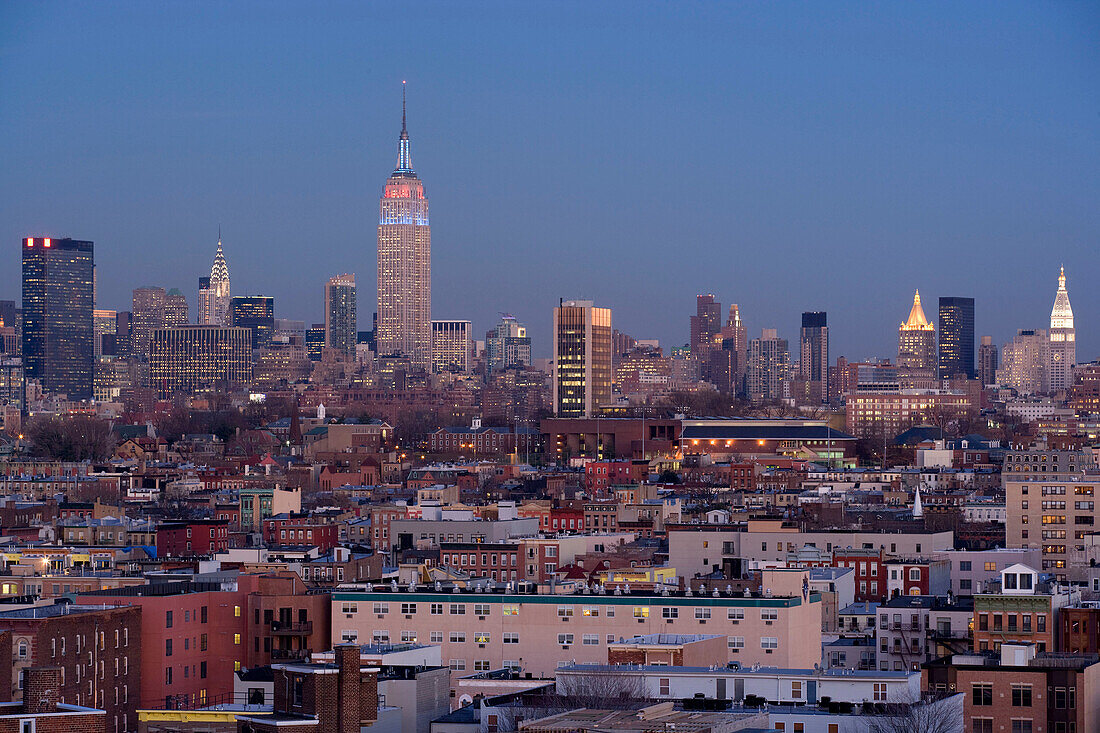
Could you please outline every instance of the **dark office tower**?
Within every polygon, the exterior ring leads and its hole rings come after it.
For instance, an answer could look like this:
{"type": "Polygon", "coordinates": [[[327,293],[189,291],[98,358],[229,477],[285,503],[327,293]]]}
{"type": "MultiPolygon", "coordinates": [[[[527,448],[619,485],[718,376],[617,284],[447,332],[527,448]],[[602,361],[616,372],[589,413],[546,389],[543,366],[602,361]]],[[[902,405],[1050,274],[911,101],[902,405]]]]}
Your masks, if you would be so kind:
{"type": "Polygon", "coordinates": [[[991,336],[982,336],[978,354],[978,370],[979,378],[983,386],[994,384],[996,383],[996,372],[998,368],[999,357],[997,345],[993,344],[991,336]]]}
{"type": "Polygon", "coordinates": [[[93,332],[94,284],[94,247],[91,241],[44,238],[25,238],[22,242],[22,282],[23,322],[22,337],[26,379],[38,379],[46,391],[67,395],[71,399],[90,399],[93,395],[94,338],[93,332]]]}
{"type": "Polygon", "coordinates": [[[166,293],[165,308],[165,315],[166,325],[170,327],[172,326],[187,325],[189,318],[189,308],[185,295],[177,288],[173,288],[166,293]]]}
{"type": "Polygon", "coordinates": [[[16,306],[15,301],[9,300],[0,300],[0,320],[5,326],[16,327],[16,306]]]}
{"type": "Polygon", "coordinates": [[[690,344],[692,355],[698,357],[701,361],[705,360],[707,352],[720,345],[715,343],[715,337],[721,332],[721,304],[717,302],[713,293],[704,295],[697,295],[697,314],[690,319],[690,344]]]}
{"type": "Polygon", "coordinates": [[[230,327],[245,327],[250,329],[253,349],[265,348],[269,346],[275,329],[274,304],[274,298],[265,296],[234,296],[230,298],[228,314],[230,327]]]}
{"type": "Polygon", "coordinates": [[[354,356],[355,352],[357,321],[357,292],[354,274],[342,274],[331,278],[327,281],[324,292],[325,310],[326,346],[346,356],[354,356]]]}
{"type": "Polygon", "coordinates": [[[829,396],[828,381],[829,352],[827,318],[826,312],[803,312],[802,317],[802,325],[800,333],[800,379],[815,386],[811,389],[819,390],[821,402],[827,402],[829,396]]]}
{"type": "Polygon", "coordinates": [[[315,324],[312,328],[307,329],[305,333],[305,342],[308,356],[311,361],[321,361],[325,342],[326,333],[325,324],[315,324]]]}
{"type": "Polygon", "coordinates": [[[116,314],[116,328],[115,332],[116,356],[128,357],[132,355],[132,312],[121,311],[116,314]]]}
{"type": "Polygon", "coordinates": [[[974,299],[962,297],[940,297],[939,302],[939,378],[944,379],[957,376],[976,378],[974,339],[974,299]]]}
{"type": "Polygon", "coordinates": [[[166,293],[164,289],[159,287],[141,287],[133,290],[132,301],[132,323],[131,330],[133,355],[142,358],[147,358],[149,353],[149,346],[153,331],[166,327],[166,293]]]}

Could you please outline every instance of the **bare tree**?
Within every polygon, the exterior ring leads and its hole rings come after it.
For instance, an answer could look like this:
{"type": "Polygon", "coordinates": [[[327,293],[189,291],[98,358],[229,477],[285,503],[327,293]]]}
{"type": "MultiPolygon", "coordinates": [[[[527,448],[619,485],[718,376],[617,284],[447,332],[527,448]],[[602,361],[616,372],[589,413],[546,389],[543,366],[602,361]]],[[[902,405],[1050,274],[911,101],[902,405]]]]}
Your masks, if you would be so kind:
{"type": "Polygon", "coordinates": [[[955,696],[935,697],[912,703],[889,703],[873,706],[875,714],[868,726],[868,733],[964,733],[964,717],[962,699],[951,699],[955,696]]]}
{"type": "Polygon", "coordinates": [[[521,706],[502,708],[498,716],[498,729],[503,733],[516,730],[521,720],[534,720],[578,709],[622,710],[636,708],[646,700],[644,679],[639,675],[629,674],[610,668],[592,669],[584,675],[564,675],[557,678],[556,691],[540,695],[531,695],[523,698],[521,706]]]}

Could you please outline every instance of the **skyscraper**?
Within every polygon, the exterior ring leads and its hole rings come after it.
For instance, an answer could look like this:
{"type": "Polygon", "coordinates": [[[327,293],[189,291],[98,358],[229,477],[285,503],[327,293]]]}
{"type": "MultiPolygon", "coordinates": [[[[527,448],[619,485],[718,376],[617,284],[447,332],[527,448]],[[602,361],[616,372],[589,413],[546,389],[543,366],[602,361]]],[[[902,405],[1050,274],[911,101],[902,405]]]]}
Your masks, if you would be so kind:
{"type": "Polygon", "coordinates": [[[229,272],[223,250],[220,231],[219,235],[216,254],[211,269],[210,278],[200,278],[199,290],[198,319],[199,324],[212,325],[228,325],[229,319],[228,311],[231,293],[229,272]]]}
{"type": "Polygon", "coordinates": [[[1050,341],[1048,333],[1043,330],[1019,330],[1011,342],[1004,345],[1001,354],[1001,363],[996,374],[996,383],[1004,387],[1015,389],[1020,393],[1027,395],[1045,392],[1049,390],[1048,375],[1050,341]]]}
{"type": "Polygon", "coordinates": [[[1066,288],[1064,268],[1060,272],[1055,300],[1051,314],[1049,335],[1050,343],[1049,351],[1048,388],[1052,392],[1070,388],[1073,383],[1073,371],[1076,359],[1075,332],[1073,314],[1066,288]]]}
{"type": "Polygon", "coordinates": [[[595,307],[592,301],[562,301],[554,311],[554,354],[553,402],[555,413],[560,417],[592,417],[604,405],[609,404],[612,393],[612,315],[610,309],[595,307]]]}
{"type": "Polygon", "coordinates": [[[776,329],[762,329],[762,336],[749,341],[747,390],[751,399],[758,400],[780,399],[784,397],[783,383],[790,377],[790,359],[787,339],[778,338],[776,329]]]}
{"type": "Polygon", "coordinates": [[[380,204],[380,215],[378,231],[378,277],[377,305],[378,315],[377,345],[379,355],[405,354],[414,366],[426,371],[430,368],[431,326],[431,239],[427,199],[423,184],[412,169],[406,120],[403,87],[403,108],[397,167],[386,181],[380,204]]]}
{"type": "Polygon", "coordinates": [[[325,286],[325,334],[326,347],[337,351],[349,357],[355,354],[357,335],[357,291],[354,273],[335,276],[329,279],[325,286]]]}
{"type": "Polygon", "coordinates": [[[23,314],[22,341],[26,378],[39,380],[46,391],[65,394],[72,399],[90,399],[93,395],[94,335],[93,326],[94,290],[94,246],[92,242],[69,239],[25,238],[22,242],[22,292],[23,314]]]}
{"type": "Polygon", "coordinates": [[[828,381],[829,351],[827,317],[826,312],[803,312],[802,317],[802,325],[800,333],[800,379],[815,386],[814,389],[820,391],[820,400],[826,403],[829,398],[828,381]]]}
{"type": "Polygon", "coordinates": [[[731,304],[729,310],[729,315],[726,325],[723,329],[723,348],[736,352],[737,362],[735,380],[736,393],[744,392],[744,380],[747,373],[748,359],[748,342],[747,329],[741,317],[738,304],[731,304]]]}
{"type": "Polygon", "coordinates": [[[924,378],[931,381],[934,377],[936,370],[936,349],[935,326],[928,321],[923,310],[918,289],[915,294],[908,319],[899,326],[897,364],[901,378],[924,378]]]}
{"type": "Polygon", "coordinates": [[[998,367],[998,351],[997,347],[992,340],[992,336],[985,335],[981,337],[978,355],[978,370],[979,378],[983,386],[996,383],[996,374],[998,367]]]}
{"type": "Polygon", "coordinates": [[[692,354],[699,358],[701,362],[705,362],[709,351],[719,346],[714,338],[721,332],[721,305],[713,294],[697,295],[697,314],[690,317],[690,345],[692,354]]]}
{"type": "Polygon", "coordinates": [[[513,315],[501,314],[501,320],[496,327],[486,333],[486,362],[488,374],[506,367],[518,364],[529,366],[531,362],[531,340],[524,325],[519,323],[513,315]]]}
{"type": "Polygon", "coordinates": [[[133,355],[140,358],[147,358],[149,353],[149,344],[154,330],[166,327],[166,293],[163,287],[141,287],[133,290],[132,297],[131,345],[133,355]]]}
{"type": "Polygon", "coordinates": [[[269,296],[235,296],[230,299],[229,312],[229,326],[236,327],[248,328],[251,335],[252,349],[259,349],[268,347],[274,334],[275,326],[275,311],[274,298],[269,296]]]}
{"type": "Polygon", "coordinates": [[[963,297],[940,297],[939,305],[939,379],[946,379],[952,377],[963,376],[972,379],[976,377],[975,365],[974,326],[975,303],[973,298],[963,297]]]}
{"type": "Polygon", "coordinates": [[[439,374],[446,372],[464,374],[469,373],[469,362],[471,346],[470,335],[471,322],[463,320],[433,320],[431,324],[432,332],[432,373],[439,374]]]}
{"type": "Polygon", "coordinates": [[[150,384],[162,398],[178,393],[188,394],[207,389],[231,389],[249,385],[252,378],[251,332],[247,328],[206,325],[187,325],[154,330],[150,343],[150,384]]]}
{"type": "Polygon", "coordinates": [[[178,288],[173,288],[167,291],[165,302],[165,318],[167,326],[186,325],[189,321],[189,309],[186,297],[178,288]]]}

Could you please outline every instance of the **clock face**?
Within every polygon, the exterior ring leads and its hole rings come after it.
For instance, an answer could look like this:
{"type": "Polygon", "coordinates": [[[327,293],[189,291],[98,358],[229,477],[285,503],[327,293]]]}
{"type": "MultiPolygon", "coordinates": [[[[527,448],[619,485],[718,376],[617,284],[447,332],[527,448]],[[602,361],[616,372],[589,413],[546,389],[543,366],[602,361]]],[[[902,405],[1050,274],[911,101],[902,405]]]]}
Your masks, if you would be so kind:
{"type": "Polygon", "coordinates": [[[1057,353],[1053,354],[1053,360],[1056,361],[1060,361],[1061,359],[1061,355],[1060,353],[1057,353]]]}

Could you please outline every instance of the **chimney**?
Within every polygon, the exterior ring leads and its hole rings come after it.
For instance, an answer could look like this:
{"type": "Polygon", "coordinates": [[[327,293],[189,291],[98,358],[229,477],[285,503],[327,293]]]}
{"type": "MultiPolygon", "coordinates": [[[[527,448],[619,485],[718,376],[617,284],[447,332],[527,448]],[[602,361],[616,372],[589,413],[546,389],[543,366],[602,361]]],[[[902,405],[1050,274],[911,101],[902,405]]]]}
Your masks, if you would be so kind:
{"type": "Polygon", "coordinates": [[[360,650],[357,644],[341,644],[334,647],[334,656],[338,671],[337,714],[338,724],[337,733],[360,733],[360,650]]]}
{"type": "Polygon", "coordinates": [[[61,668],[54,666],[42,666],[25,668],[24,689],[24,712],[32,714],[55,713],[60,696],[60,682],[61,668]]]}

